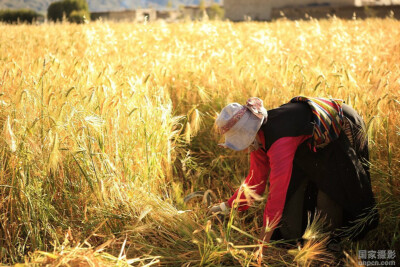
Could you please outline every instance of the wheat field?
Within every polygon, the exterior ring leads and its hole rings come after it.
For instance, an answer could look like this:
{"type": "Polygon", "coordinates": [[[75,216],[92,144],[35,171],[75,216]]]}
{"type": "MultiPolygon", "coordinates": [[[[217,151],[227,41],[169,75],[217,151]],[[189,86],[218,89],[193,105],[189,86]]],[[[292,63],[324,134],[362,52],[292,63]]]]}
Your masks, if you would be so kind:
{"type": "Polygon", "coordinates": [[[216,145],[221,140],[213,125],[216,115],[229,102],[243,103],[250,95],[262,98],[267,109],[275,108],[298,95],[342,98],[362,115],[368,126],[373,187],[381,216],[380,226],[359,243],[344,242],[345,256],[341,264],[357,266],[357,251],[361,249],[400,250],[400,91],[400,22],[392,19],[343,20],[332,18],[324,20],[231,23],[222,21],[140,24],[99,22],[84,24],[0,25],[0,264],[32,264],[56,266],[152,266],[250,266],[271,264],[275,266],[316,266],[337,264],[324,247],[324,240],[310,240],[302,247],[286,250],[273,243],[263,257],[257,253],[257,240],[264,203],[257,203],[250,211],[240,215],[233,211],[228,221],[220,222],[207,218],[205,205],[200,203],[185,204],[182,198],[191,192],[212,189],[216,196],[215,202],[227,200],[248,173],[248,155],[223,150],[216,145]]]}

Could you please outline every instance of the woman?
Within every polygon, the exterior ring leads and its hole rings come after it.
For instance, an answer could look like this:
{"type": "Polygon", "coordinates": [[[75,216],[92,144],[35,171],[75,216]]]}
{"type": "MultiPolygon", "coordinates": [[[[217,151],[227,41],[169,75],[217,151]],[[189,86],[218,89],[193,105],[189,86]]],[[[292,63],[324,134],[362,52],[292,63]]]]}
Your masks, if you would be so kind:
{"type": "Polygon", "coordinates": [[[368,165],[369,156],[364,122],[354,109],[338,100],[306,97],[295,97],[288,103],[267,112],[261,99],[252,96],[244,106],[234,103],[227,105],[217,118],[216,123],[221,133],[225,135],[225,143],[220,145],[237,151],[248,150],[250,154],[250,171],[244,183],[228,201],[215,206],[210,209],[211,214],[229,214],[229,209],[237,204],[239,211],[247,210],[256,195],[263,195],[269,176],[269,191],[263,219],[262,239],[267,243],[272,239],[301,239],[307,225],[308,215],[317,211],[327,218],[332,230],[336,236],[345,236],[354,240],[362,238],[368,231],[376,227],[379,219],[372,191],[368,165]],[[250,188],[254,191],[248,195],[248,191],[243,188],[250,188]]]}

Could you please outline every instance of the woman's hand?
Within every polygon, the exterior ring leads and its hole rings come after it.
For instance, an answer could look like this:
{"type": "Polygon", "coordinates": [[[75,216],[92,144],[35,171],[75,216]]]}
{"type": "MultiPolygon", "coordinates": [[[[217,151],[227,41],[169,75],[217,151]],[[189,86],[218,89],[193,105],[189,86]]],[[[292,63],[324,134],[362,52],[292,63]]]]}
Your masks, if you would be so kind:
{"type": "Polygon", "coordinates": [[[225,216],[230,214],[230,208],[227,202],[222,202],[222,203],[215,205],[212,207],[211,207],[207,213],[208,216],[216,215],[220,216],[219,215],[225,216]]]}
{"type": "MultiPolygon", "coordinates": [[[[274,230],[272,229],[266,232],[266,227],[264,227],[266,226],[262,227],[260,235],[260,240],[264,241],[262,242],[265,243],[269,243],[270,240],[274,230]]],[[[266,247],[265,245],[264,247],[266,247]]]]}
{"type": "Polygon", "coordinates": [[[266,231],[266,227],[264,225],[261,230],[259,239],[260,239],[258,248],[255,252],[255,256],[257,259],[258,264],[261,266],[264,254],[266,253],[268,247],[267,242],[268,244],[270,240],[274,230],[272,228],[270,231],[266,231]]]}

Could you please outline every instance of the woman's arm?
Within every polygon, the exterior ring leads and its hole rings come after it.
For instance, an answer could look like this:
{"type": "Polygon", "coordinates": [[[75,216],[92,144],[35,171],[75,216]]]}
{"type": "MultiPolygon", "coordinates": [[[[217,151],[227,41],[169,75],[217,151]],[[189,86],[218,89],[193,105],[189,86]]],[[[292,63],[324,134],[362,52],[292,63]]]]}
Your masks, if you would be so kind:
{"type": "Polygon", "coordinates": [[[245,192],[244,191],[249,189],[253,191],[255,194],[260,196],[264,193],[269,172],[269,162],[265,152],[261,149],[259,149],[250,153],[250,170],[248,175],[242,185],[227,202],[228,206],[232,207],[235,200],[239,205],[239,210],[242,211],[249,209],[249,200],[253,201],[253,197],[245,192]],[[248,199],[246,199],[246,194],[247,196],[248,199]],[[246,189],[243,188],[246,187],[246,189]]]}
{"type": "Polygon", "coordinates": [[[260,237],[268,243],[272,235],[274,229],[278,224],[281,218],[286,200],[286,195],[292,172],[294,155],[295,155],[297,148],[300,144],[309,138],[309,136],[299,136],[297,137],[284,137],[277,140],[270,148],[267,153],[270,163],[271,170],[270,173],[270,187],[266,207],[264,213],[264,219],[263,230],[260,237]]]}

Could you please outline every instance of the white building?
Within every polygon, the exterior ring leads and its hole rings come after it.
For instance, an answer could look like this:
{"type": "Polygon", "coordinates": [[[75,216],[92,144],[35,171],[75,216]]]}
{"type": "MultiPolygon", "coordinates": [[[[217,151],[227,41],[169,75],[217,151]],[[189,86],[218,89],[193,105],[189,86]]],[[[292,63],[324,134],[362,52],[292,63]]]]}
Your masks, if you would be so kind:
{"type": "Polygon", "coordinates": [[[138,9],[134,10],[126,10],[118,11],[96,12],[92,12],[91,15],[91,19],[94,20],[100,19],[114,21],[138,22],[153,21],[157,20],[156,10],[154,9],[138,9]]]}
{"type": "Polygon", "coordinates": [[[228,19],[234,21],[242,21],[247,19],[256,20],[269,20],[271,17],[271,12],[273,8],[296,7],[324,6],[330,6],[334,7],[343,6],[356,6],[361,5],[361,0],[224,0],[225,16],[228,19]]]}

